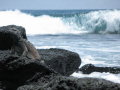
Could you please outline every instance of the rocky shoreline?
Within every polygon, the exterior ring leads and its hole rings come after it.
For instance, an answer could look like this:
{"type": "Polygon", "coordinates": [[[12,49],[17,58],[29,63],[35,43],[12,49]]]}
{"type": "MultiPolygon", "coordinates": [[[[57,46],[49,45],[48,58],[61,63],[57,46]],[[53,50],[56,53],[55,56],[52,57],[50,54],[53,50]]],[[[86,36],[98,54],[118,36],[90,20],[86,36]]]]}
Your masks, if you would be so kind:
{"type": "MultiPolygon", "coordinates": [[[[45,61],[45,65],[41,64],[40,61],[32,59],[28,59],[27,57],[19,55],[17,53],[12,55],[10,54],[10,50],[13,44],[13,41],[10,35],[10,34],[14,32],[9,31],[12,29],[10,28],[17,28],[18,31],[17,31],[23,38],[27,39],[24,28],[19,26],[12,25],[10,26],[0,27],[0,90],[98,90],[120,90],[120,84],[111,82],[103,79],[95,78],[77,78],[70,76],[73,72],[78,71],[78,69],[81,63],[81,60],[78,54],[77,53],[66,50],[54,48],[55,49],[39,49],[38,51],[41,57],[41,59],[45,61]]],[[[19,36],[17,35],[14,36],[19,39],[19,36]]],[[[82,68],[81,71],[84,71],[85,68],[82,68]]]]}

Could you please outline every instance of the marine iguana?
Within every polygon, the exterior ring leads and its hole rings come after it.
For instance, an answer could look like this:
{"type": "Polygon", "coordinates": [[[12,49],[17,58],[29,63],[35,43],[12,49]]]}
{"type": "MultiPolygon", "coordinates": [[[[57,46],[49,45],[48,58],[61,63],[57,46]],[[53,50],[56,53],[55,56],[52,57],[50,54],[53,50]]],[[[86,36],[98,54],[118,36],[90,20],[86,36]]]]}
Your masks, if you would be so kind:
{"type": "Polygon", "coordinates": [[[43,59],[42,61],[39,54],[35,47],[26,39],[24,39],[16,29],[17,28],[11,28],[10,30],[10,34],[13,40],[13,45],[11,49],[11,54],[13,54],[18,53],[16,54],[24,56],[30,59],[32,59],[39,60],[43,65],[44,63],[43,59]]]}

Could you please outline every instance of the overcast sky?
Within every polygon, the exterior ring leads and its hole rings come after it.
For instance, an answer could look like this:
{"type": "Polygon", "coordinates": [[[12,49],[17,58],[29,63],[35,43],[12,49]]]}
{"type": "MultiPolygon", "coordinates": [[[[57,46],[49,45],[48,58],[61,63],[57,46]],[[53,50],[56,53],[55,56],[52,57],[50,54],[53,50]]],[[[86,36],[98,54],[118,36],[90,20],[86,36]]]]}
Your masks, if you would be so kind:
{"type": "Polygon", "coordinates": [[[0,10],[17,9],[31,9],[35,10],[36,9],[41,10],[48,9],[46,10],[55,9],[120,9],[120,0],[0,0],[0,10]]]}

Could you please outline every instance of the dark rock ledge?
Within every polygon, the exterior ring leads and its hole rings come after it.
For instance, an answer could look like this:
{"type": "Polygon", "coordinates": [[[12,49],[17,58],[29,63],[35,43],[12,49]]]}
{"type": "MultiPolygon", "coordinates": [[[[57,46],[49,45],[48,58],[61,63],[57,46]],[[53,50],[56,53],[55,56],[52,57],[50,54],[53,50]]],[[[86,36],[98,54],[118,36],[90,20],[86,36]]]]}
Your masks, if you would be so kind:
{"type": "MultiPolygon", "coordinates": [[[[17,90],[119,90],[120,88],[120,84],[116,84],[109,81],[103,80],[105,79],[91,78],[79,78],[79,79],[72,77],[58,76],[53,79],[49,79],[46,81],[50,80],[48,81],[50,82],[43,85],[40,84],[43,83],[43,79],[45,80],[44,78],[40,79],[39,80],[37,83],[32,83],[29,85],[25,85],[18,88],[17,90]]],[[[49,78],[51,78],[50,76],[49,78]]]]}
{"type": "Polygon", "coordinates": [[[25,29],[22,27],[13,25],[9,25],[11,26],[0,27],[0,90],[98,90],[120,90],[120,84],[111,82],[103,79],[93,78],[79,78],[70,77],[69,75],[76,71],[81,63],[81,60],[78,54],[77,53],[66,50],[58,49],[42,49],[38,50],[42,59],[45,61],[46,65],[41,64],[38,60],[29,59],[25,57],[16,54],[12,55],[10,53],[11,48],[13,45],[13,41],[14,41],[11,35],[14,35],[16,42],[17,43],[20,37],[21,38],[27,39],[25,32],[25,29]],[[17,30],[16,32],[12,31],[12,28],[17,28],[17,30]]]}
{"type": "Polygon", "coordinates": [[[107,72],[115,74],[119,74],[120,72],[120,67],[99,67],[95,66],[92,64],[87,64],[85,65],[78,70],[80,71],[84,74],[89,74],[93,72],[101,72],[99,73],[107,72]]]}

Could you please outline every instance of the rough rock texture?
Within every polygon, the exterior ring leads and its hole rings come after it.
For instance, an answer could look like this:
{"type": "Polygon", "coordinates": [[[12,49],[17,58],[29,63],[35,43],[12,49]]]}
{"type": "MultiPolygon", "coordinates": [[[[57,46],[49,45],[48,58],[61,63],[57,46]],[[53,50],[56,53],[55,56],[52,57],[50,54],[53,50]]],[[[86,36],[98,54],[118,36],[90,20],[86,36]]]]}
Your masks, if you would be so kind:
{"type": "Polygon", "coordinates": [[[78,70],[83,72],[81,73],[88,74],[89,74],[93,72],[107,72],[111,73],[116,74],[120,73],[120,67],[97,67],[92,64],[87,64],[85,65],[78,70]]]}
{"type": "MultiPolygon", "coordinates": [[[[54,79],[50,81],[50,82],[43,85],[40,85],[36,83],[28,85],[25,85],[18,88],[17,90],[118,90],[120,89],[120,85],[116,83],[116,84],[109,81],[103,80],[105,79],[91,78],[81,78],[79,79],[71,77],[59,76],[55,77],[54,78],[54,79]]],[[[40,79],[38,83],[42,82],[40,81],[40,79]]]]}
{"type": "Polygon", "coordinates": [[[16,41],[18,41],[19,38],[20,38],[20,35],[22,36],[24,39],[27,39],[27,37],[26,37],[26,32],[25,32],[25,29],[22,27],[21,26],[9,25],[9,26],[0,27],[0,50],[8,50],[8,49],[11,49],[12,45],[13,45],[13,38],[11,37],[11,35],[15,37],[14,39],[18,39],[16,41]],[[16,29],[17,31],[15,31],[13,29],[16,29]],[[21,34],[19,35],[19,34],[21,34]]]}
{"type": "Polygon", "coordinates": [[[18,87],[27,83],[35,79],[35,80],[37,80],[36,78],[38,77],[37,74],[38,76],[39,74],[39,78],[46,75],[52,75],[50,74],[60,75],[48,67],[44,65],[40,64],[40,62],[36,60],[28,59],[24,57],[20,57],[17,55],[10,55],[8,51],[4,51],[2,52],[1,50],[0,55],[0,80],[2,84],[1,83],[1,87],[5,89],[6,90],[16,90],[17,88],[18,87]]]}
{"type": "MultiPolygon", "coordinates": [[[[47,82],[49,82],[54,79],[53,76],[59,76],[61,75],[57,73],[63,73],[64,68],[60,68],[59,66],[56,66],[56,70],[60,70],[60,72],[58,71],[56,72],[49,68],[49,67],[41,65],[39,61],[30,59],[25,58],[27,57],[18,56],[17,54],[13,55],[10,55],[10,51],[8,50],[2,50],[4,51],[0,51],[0,75],[1,87],[8,90],[14,90],[18,87],[22,85],[27,84],[31,82],[38,81],[39,77],[40,78],[42,79],[39,81],[44,81],[38,84],[40,85],[44,85],[47,82]],[[47,79],[50,78],[50,80],[47,79]],[[45,80],[46,79],[48,80],[45,80]]],[[[70,65],[73,67],[70,67],[68,63],[69,63],[70,60],[72,60],[72,63],[70,64],[77,64],[74,62],[79,62],[80,60],[79,56],[75,53],[66,50],[58,49],[51,49],[43,50],[43,49],[38,51],[41,53],[42,53],[41,56],[45,61],[47,64],[48,59],[55,64],[55,63],[59,65],[58,61],[59,59],[61,63],[68,65],[66,68],[71,68],[72,72],[76,71],[76,70],[74,65],[70,65]],[[65,60],[65,59],[69,61],[67,61],[63,62],[62,59],[65,60]],[[61,55],[60,52],[63,52],[61,55]],[[62,54],[66,54],[66,56],[64,55],[62,54]],[[53,62],[56,61],[58,62],[53,62]],[[46,55],[45,53],[46,51],[46,55]],[[51,55],[50,53],[51,51],[51,55]],[[57,53],[58,51],[58,55],[57,53]],[[59,58],[60,57],[62,58],[59,58]]],[[[67,75],[70,74],[71,71],[67,71],[63,74],[67,75]]],[[[77,69],[79,66],[78,64],[77,69]]],[[[49,64],[52,65],[52,64],[53,63],[49,64]]]]}
{"type": "Polygon", "coordinates": [[[78,70],[79,67],[81,63],[81,60],[78,54],[77,53],[66,50],[61,49],[57,49],[53,48],[55,49],[39,49],[38,51],[41,56],[41,57],[45,62],[45,63],[56,71],[63,75],[69,76],[70,75],[77,70],[78,70]]]}
{"type": "MultiPolygon", "coordinates": [[[[63,75],[69,76],[70,75],[77,70],[81,63],[81,60],[78,54],[77,53],[66,50],[58,49],[49,49],[51,50],[47,49],[46,50],[44,49],[40,50],[38,50],[43,60],[45,60],[46,64],[52,68],[56,71],[62,74],[63,75]]],[[[22,27],[20,26],[10,25],[8,26],[0,27],[0,50],[8,50],[8,49],[10,50],[13,45],[14,42],[14,45],[16,41],[18,43],[21,37],[22,38],[27,39],[25,29],[22,27]],[[14,38],[16,40],[13,40],[13,36],[14,38]]]]}

